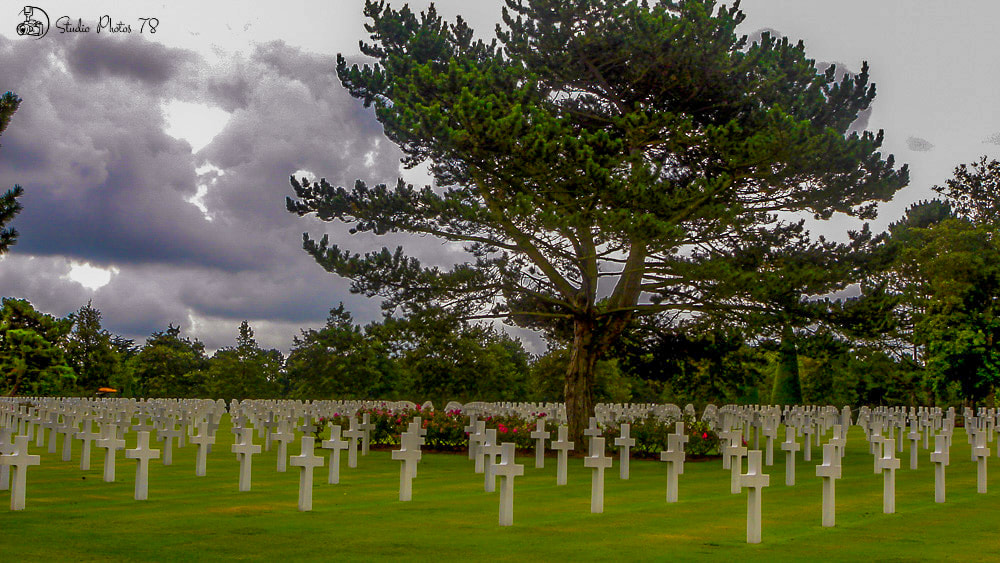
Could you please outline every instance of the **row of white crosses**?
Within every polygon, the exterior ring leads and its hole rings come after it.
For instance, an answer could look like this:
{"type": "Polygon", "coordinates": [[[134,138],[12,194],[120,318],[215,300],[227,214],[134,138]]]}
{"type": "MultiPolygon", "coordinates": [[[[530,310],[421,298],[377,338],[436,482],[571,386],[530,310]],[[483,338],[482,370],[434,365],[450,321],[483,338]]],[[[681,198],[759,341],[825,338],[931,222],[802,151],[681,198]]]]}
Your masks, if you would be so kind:
{"type": "MultiPolygon", "coordinates": [[[[733,473],[734,493],[749,487],[751,491],[748,501],[748,541],[759,541],[760,532],[759,503],[760,488],[767,485],[767,476],[760,473],[761,453],[758,449],[748,453],[742,443],[742,431],[723,430],[724,462],[729,461],[733,473]],[[742,459],[746,455],[751,466],[747,474],[741,473],[742,459]]],[[[882,473],[884,482],[884,512],[894,513],[895,472],[901,464],[894,454],[897,444],[890,429],[886,438],[880,434],[890,424],[898,425],[899,415],[880,413],[863,413],[859,420],[864,419],[878,450],[875,467],[876,473],[882,473]]],[[[834,481],[840,477],[840,460],[843,456],[846,427],[832,423],[833,436],[823,448],[824,463],[817,467],[817,476],[824,478],[823,526],[834,526],[835,504],[834,481]]],[[[148,482],[148,461],[160,457],[160,451],[149,447],[150,430],[157,427],[166,428],[162,411],[156,416],[139,415],[137,449],[126,451],[126,457],[137,460],[135,499],[146,499],[148,482]]],[[[605,447],[596,419],[592,419],[586,433],[590,439],[590,453],[583,465],[592,469],[592,512],[603,511],[604,471],[613,465],[612,460],[604,455],[605,447]]],[[[14,468],[15,491],[12,495],[12,508],[19,503],[23,509],[23,485],[18,495],[16,482],[24,481],[25,467],[36,464],[26,450],[29,436],[22,436],[25,447],[23,453],[10,441],[9,430],[6,436],[0,435],[0,466],[14,468]]],[[[313,438],[306,436],[302,442],[301,455],[293,458],[292,465],[301,467],[299,510],[311,510],[312,469],[323,464],[323,459],[313,453],[313,438]]],[[[500,466],[513,464],[512,455],[504,462],[505,445],[497,445],[496,430],[487,430],[477,455],[483,462],[488,492],[497,477],[506,475],[498,470],[500,466]]],[[[245,427],[243,416],[238,414],[236,418],[239,440],[232,448],[241,460],[240,490],[249,490],[249,468],[252,455],[260,452],[260,446],[252,445],[252,431],[245,427]]],[[[666,452],[660,458],[668,463],[667,501],[676,501],[676,476],[683,471],[683,431],[679,424],[677,435],[672,435],[666,452]]],[[[985,466],[989,451],[987,445],[989,423],[970,417],[967,431],[973,441],[973,455],[979,466],[979,491],[985,492],[985,466]]],[[[948,448],[953,417],[949,415],[941,426],[941,433],[935,438],[936,448],[930,459],[937,465],[935,474],[937,502],[944,501],[944,467],[948,461],[948,448]]],[[[103,423],[103,431],[96,443],[106,450],[105,480],[114,481],[114,452],[124,448],[124,440],[118,437],[123,417],[103,423]]],[[[71,432],[60,432],[61,427],[74,426],[75,413],[46,411],[47,417],[39,413],[38,418],[50,434],[50,448],[54,453],[52,433],[62,434],[67,441],[71,432]]],[[[518,474],[516,469],[505,469],[509,492],[502,495],[500,523],[512,522],[513,477],[523,473],[523,467],[518,474]]],[[[200,448],[208,447],[215,412],[208,413],[202,421],[198,435],[190,440],[200,448]]],[[[421,430],[418,418],[407,432],[407,442],[400,451],[414,452],[419,460],[419,438],[421,430]],[[407,447],[411,440],[416,435],[418,444],[407,447]]],[[[628,450],[634,443],[629,436],[629,425],[623,424],[616,444],[622,451],[622,460],[628,460],[628,450]]],[[[404,494],[404,479],[408,485],[416,473],[416,464],[404,463],[401,475],[401,501],[404,494]]],[[[562,426],[553,447],[564,454],[573,447],[566,440],[566,428],[562,426]]],[[[338,426],[331,437],[331,463],[343,448],[338,426]]],[[[750,424],[766,426],[770,415],[754,413],[750,424]]],[[[539,449],[548,435],[542,423],[536,429],[539,449]]],[[[912,443],[918,418],[912,412],[907,419],[910,424],[912,443]]],[[[794,426],[786,426],[786,444],[794,444],[794,426]]],[[[807,428],[812,426],[811,414],[801,414],[807,428]]],[[[789,466],[794,467],[794,447],[785,448],[791,458],[789,466]]],[[[828,423],[843,419],[820,413],[828,423]]],[[[83,430],[76,429],[74,433],[90,433],[90,420],[83,430]]],[[[729,418],[730,423],[742,421],[745,429],[747,418],[729,418]]],[[[312,422],[308,419],[303,427],[308,432],[312,422]]],[[[820,436],[825,431],[824,424],[817,426],[820,436]]],[[[483,422],[477,422],[477,434],[481,433],[483,422]]],[[[335,481],[332,466],[330,483],[335,481]]],[[[357,426],[357,420],[352,416],[352,426],[357,426]]],[[[619,474],[627,480],[627,470],[619,474]]],[[[727,413],[722,413],[722,420],[727,420],[727,413]]],[[[18,421],[17,428],[26,428],[18,421]]],[[[404,453],[400,459],[413,455],[404,453]]]]}

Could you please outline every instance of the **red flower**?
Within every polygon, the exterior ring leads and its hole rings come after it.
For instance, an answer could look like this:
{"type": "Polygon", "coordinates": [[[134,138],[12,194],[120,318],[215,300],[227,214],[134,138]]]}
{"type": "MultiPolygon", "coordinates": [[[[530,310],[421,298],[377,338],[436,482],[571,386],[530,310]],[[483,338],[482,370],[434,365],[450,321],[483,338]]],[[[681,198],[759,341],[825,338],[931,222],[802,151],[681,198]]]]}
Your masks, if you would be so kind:
{"type": "Polygon", "coordinates": [[[707,432],[704,432],[702,436],[703,439],[707,439],[708,437],[708,436],[707,432]]]}

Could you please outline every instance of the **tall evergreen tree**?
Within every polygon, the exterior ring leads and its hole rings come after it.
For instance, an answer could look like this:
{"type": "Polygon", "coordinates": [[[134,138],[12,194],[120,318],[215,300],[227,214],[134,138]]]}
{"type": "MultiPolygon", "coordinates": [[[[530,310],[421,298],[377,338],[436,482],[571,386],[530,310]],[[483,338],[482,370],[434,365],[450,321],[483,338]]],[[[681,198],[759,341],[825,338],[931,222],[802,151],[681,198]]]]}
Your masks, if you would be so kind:
{"type": "Polygon", "coordinates": [[[352,280],[352,290],[383,298],[387,308],[434,301],[467,316],[561,321],[573,326],[564,392],[572,438],[578,440],[593,410],[594,365],[636,314],[704,308],[708,299],[680,273],[683,254],[694,247],[725,254],[768,229],[779,235],[784,226],[774,212],[810,212],[823,219],[837,212],[866,218],[874,216],[874,201],[887,200],[906,182],[907,172],[879,153],[883,133],[848,134],[849,126],[876,96],[865,64],[859,74],[835,80],[835,67],[819,72],[802,45],[765,35],[753,45],[735,31],[744,18],[738,6],[717,6],[713,0],[658,1],[584,0],[507,0],[495,42],[477,41],[463,19],[446,24],[433,8],[421,14],[368,0],[364,8],[372,41],[361,48],[376,64],[352,67],[339,56],[337,74],[351,94],[373,108],[388,137],[403,150],[408,167],[428,162],[438,188],[416,189],[400,181],[392,188],[358,181],[352,190],[292,177],[297,200],[288,199],[288,210],[350,225],[353,232],[412,232],[463,244],[471,258],[450,269],[424,266],[398,249],[359,255],[305,235],[304,247],[325,269],[352,280]]]}
{"type": "Polygon", "coordinates": [[[208,366],[204,344],[196,339],[180,336],[182,328],[169,325],[166,330],[153,333],[137,355],[128,360],[128,368],[135,380],[135,393],[141,396],[156,397],[197,397],[203,395],[204,371],[208,366]]]}
{"type": "Polygon", "coordinates": [[[254,332],[248,321],[244,320],[240,325],[235,347],[229,347],[218,350],[210,360],[205,377],[206,392],[209,396],[226,399],[257,399],[277,397],[279,392],[279,380],[284,364],[284,358],[278,350],[262,350],[254,338],[254,332]]]}
{"type": "Polygon", "coordinates": [[[77,376],[77,386],[84,390],[94,393],[99,387],[111,385],[121,367],[121,357],[112,343],[113,335],[101,326],[101,312],[89,303],[76,312],[73,330],[69,336],[67,344],[67,357],[77,376]]]}

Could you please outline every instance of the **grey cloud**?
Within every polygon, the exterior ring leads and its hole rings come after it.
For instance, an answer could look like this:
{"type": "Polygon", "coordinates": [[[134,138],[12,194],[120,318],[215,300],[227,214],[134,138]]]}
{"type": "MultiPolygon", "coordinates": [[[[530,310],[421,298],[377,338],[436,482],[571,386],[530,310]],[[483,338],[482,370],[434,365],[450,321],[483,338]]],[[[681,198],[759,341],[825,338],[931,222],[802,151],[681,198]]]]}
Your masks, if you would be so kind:
{"type": "Polygon", "coordinates": [[[912,151],[919,152],[924,152],[931,151],[934,147],[934,145],[928,141],[922,138],[911,136],[906,139],[907,148],[912,151]]]}
{"type": "Polygon", "coordinates": [[[121,38],[113,38],[90,33],[80,34],[76,41],[66,42],[66,63],[74,74],[90,80],[98,80],[110,77],[121,77],[134,79],[154,86],[163,84],[175,76],[179,71],[183,63],[196,57],[193,53],[179,49],[172,49],[141,38],[137,35],[127,35],[121,38]]]}
{"type": "Polygon", "coordinates": [[[75,282],[68,279],[61,279],[71,270],[69,260],[59,256],[37,257],[9,254],[0,261],[0,296],[29,299],[40,311],[62,317],[80,308],[92,294],[90,290],[75,282]]]}
{"type": "MultiPolygon", "coordinates": [[[[283,199],[292,193],[287,176],[302,168],[348,186],[356,179],[393,182],[398,172],[399,151],[382,137],[379,123],[338,85],[332,69],[323,78],[318,71],[332,65],[333,58],[307,55],[274,43],[248,58],[235,58],[217,69],[202,61],[185,61],[182,72],[153,90],[140,81],[110,79],[122,73],[81,79],[54,64],[65,53],[51,45],[31,51],[0,38],[0,51],[17,64],[4,68],[9,87],[26,99],[3,138],[0,150],[0,181],[25,185],[24,210],[15,221],[22,237],[0,269],[0,291],[31,300],[38,308],[61,315],[76,310],[90,299],[103,312],[105,328],[139,342],[172,323],[193,332],[211,348],[232,345],[238,323],[245,318],[257,324],[260,345],[287,350],[298,328],[321,326],[330,308],[343,300],[362,323],[379,317],[378,301],[348,293],[348,282],[327,273],[301,250],[301,232],[331,231],[335,240],[368,243],[364,238],[350,238],[345,228],[287,214],[283,199]],[[174,98],[217,105],[232,112],[232,119],[211,144],[194,156],[186,142],[166,136],[159,104],[174,98]],[[92,291],[62,277],[68,270],[68,258],[121,269],[108,285],[92,291]],[[210,222],[186,199],[198,192],[196,168],[206,162],[222,168],[204,199],[215,220],[210,222]]],[[[439,253],[436,245],[417,243],[417,252],[439,253]]]]}
{"type": "Polygon", "coordinates": [[[1000,145],[1000,132],[998,132],[984,139],[983,143],[998,145],[1000,145]]]}

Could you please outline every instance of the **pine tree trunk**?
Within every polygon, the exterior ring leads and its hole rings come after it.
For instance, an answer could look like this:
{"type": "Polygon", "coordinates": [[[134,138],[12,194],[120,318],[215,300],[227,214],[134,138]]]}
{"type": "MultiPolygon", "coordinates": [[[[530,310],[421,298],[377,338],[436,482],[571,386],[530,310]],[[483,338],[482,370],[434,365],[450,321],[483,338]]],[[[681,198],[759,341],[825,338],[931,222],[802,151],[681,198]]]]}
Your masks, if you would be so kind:
{"type": "Polygon", "coordinates": [[[593,387],[595,366],[600,354],[600,348],[595,341],[595,321],[588,319],[577,319],[574,324],[574,338],[565,380],[565,398],[569,435],[569,439],[575,443],[574,448],[575,452],[584,452],[586,448],[583,432],[588,427],[589,419],[594,413],[593,387]]]}
{"type": "Polygon", "coordinates": [[[779,361],[773,387],[771,400],[772,404],[785,405],[801,404],[802,400],[798,364],[798,358],[794,332],[791,327],[786,325],[783,329],[779,355],[779,361]]]}

